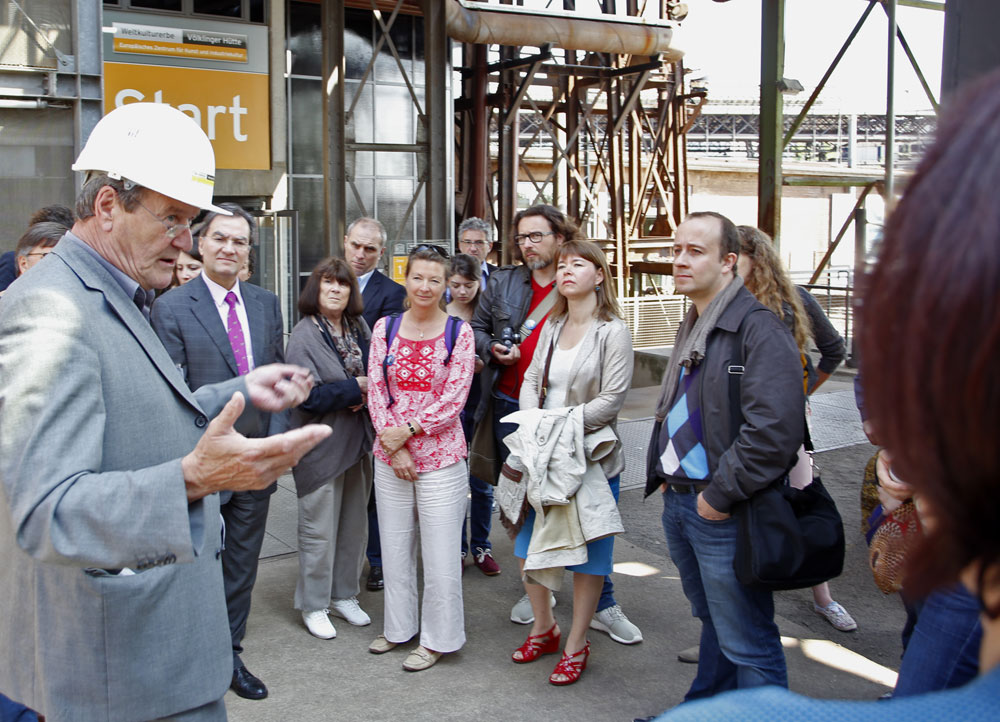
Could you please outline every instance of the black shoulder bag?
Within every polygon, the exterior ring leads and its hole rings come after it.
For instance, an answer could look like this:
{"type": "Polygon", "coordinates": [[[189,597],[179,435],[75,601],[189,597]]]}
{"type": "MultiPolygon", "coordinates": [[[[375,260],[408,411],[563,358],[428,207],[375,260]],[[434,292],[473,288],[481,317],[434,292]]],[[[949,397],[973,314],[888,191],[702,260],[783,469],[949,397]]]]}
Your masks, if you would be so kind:
{"type": "MultiPolygon", "coordinates": [[[[843,567],[845,551],[845,539],[842,520],[835,503],[815,473],[812,482],[802,490],[790,487],[787,471],[781,478],[732,508],[739,524],[739,539],[733,565],[737,578],[742,584],[770,590],[797,589],[811,587],[839,576],[843,567]]],[[[740,401],[740,377],[744,371],[744,326],[748,313],[735,336],[731,356],[734,364],[729,367],[729,386],[732,432],[735,440],[744,421],[740,401]]],[[[806,446],[812,447],[806,426],[806,446]]]]}

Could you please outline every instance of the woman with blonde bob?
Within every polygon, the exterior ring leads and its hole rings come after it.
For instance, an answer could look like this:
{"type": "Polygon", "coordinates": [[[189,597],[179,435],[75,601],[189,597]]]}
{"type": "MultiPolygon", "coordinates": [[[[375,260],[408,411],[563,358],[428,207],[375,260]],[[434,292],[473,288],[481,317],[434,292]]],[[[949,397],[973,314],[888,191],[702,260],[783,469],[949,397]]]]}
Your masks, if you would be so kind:
{"type": "MultiPolygon", "coordinates": [[[[624,456],[616,429],[616,419],[631,383],[633,368],[632,341],[626,324],[621,320],[606,256],[596,244],[581,240],[568,240],[558,249],[556,281],[559,297],[541,331],[536,349],[523,381],[520,396],[520,410],[539,408],[541,389],[546,389],[541,408],[552,409],[582,406],[584,432],[589,434],[608,427],[615,435],[614,449],[599,462],[617,504],[620,476],[624,466],[624,456]]],[[[576,683],[586,666],[591,646],[585,635],[596,610],[605,576],[612,571],[613,535],[587,543],[587,562],[565,568],[573,572],[573,614],[562,657],[548,680],[555,686],[576,683]]],[[[561,631],[553,615],[548,588],[526,581],[525,586],[535,618],[527,641],[511,655],[514,662],[523,664],[559,650],[561,631]]],[[[515,541],[515,552],[523,569],[533,532],[535,511],[529,510],[515,541]]]]}

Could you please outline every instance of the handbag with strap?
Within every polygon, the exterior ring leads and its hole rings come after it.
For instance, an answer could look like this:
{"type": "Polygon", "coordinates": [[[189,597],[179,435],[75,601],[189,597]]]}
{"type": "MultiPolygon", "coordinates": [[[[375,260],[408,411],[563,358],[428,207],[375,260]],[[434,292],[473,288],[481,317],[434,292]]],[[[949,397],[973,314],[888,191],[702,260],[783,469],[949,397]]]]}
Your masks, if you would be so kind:
{"type": "MultiPolygon", "coordinates": [[[[800,489],[791,486],[787,472],[783,476],[732,508],[739,525],[739,536],[733,566],[738,580],[745,585],[772,590],[797,589],[811,587],[839,576],[843,568],[845,552],[845,538],[842,519],[834,501],[815,474],[812,483],[800,489]]],[[[735,440],[744,421],[740,403],[740,377],[745,370],[743,351],[744,318],[734,339],[731,358],[737,362],[729,367],[730,379],[729,387],[732,435],[735,440]]],[[[806,449],[812,449],[804,414],[806,449]]]]}

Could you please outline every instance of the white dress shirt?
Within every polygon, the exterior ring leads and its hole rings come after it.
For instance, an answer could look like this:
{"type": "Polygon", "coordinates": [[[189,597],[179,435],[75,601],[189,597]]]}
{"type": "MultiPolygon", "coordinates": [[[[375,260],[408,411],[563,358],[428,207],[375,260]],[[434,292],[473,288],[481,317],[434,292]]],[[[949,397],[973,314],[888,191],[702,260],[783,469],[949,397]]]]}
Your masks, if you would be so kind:
{"type": "Polygon", "coordinates": [[[243,333],[247,355],[248,370],[253,370],[255,366],[249,323],[244,302],[241,294],[239,281],[235,282],[232,289],[226,289],[209,278],[202,269],[202,276],[211,294],[222,322],[223,328],[228,330],[229,305],[225,299],[230,290],[235,294],[237,301],[235,308],[243,333]]]}
{"type": "Polygon", "coordinates": [[[376,268],[357,278],[358,284],[359,292],[363,293],[369,280],[376,271],[376,268]]]}

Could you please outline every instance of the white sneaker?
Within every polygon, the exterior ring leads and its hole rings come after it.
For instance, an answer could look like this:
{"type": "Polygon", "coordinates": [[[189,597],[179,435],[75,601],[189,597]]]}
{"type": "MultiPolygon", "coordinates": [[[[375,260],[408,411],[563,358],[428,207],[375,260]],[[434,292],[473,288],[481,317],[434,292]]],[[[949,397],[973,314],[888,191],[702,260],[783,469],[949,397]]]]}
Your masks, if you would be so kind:
{"type": "Polygon", "coordinates": [[[831,603],[824,608],[814,604],[814,611],[818,614],[826,619],[835,629],[845,632],[853,631],[857,629],[857,623],[846,610],[837,601],[831,601],[831,603]]]}
{"type": "Polygon", "coordinates": [[[643,640],[641,632],[627,617],[619,605],[615,604],[614,606],[598,611],[593,617],[590,623],[590,628],[608,633],[614,641],[627,645],[639,643],[643,640]]]}
{"type": "Polygon", "coordinates": [[[356,597],[342,599],[335,599],[331,601],[331,613],[348,621],[351,625],[358,626],[365,626],[371,623],[370,617],[362,610],[356,597]]]}
{"type": "Polygon", "coordinates": [[[302,618],[309,632],[314,636],[321,639],[332,639],[336,637],[336,631],[328,616],[329,609],[320,609],[322,610],[306,611],[302,611],[302,618]]]}
{"type": "MultiPolygon", "coordinates": [[[[533,623],[535,618],[528,595],[524,594],[515,604],[511,609],[510,620],[515,623],[525,625],[533,623]]],[[[551,608],[556,606],[556,599],[550,591],[551,608]]]]}

